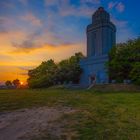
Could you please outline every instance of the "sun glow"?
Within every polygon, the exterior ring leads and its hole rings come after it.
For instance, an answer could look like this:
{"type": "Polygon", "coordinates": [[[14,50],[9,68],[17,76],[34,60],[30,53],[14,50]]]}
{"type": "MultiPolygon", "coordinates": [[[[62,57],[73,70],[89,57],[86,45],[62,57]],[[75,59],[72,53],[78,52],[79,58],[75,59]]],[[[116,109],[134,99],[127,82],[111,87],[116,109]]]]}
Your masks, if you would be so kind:
{"type": "Polygon", "coordinates": [[[21,81],[20,84],[21,85],[25,84],[21,81]]]}

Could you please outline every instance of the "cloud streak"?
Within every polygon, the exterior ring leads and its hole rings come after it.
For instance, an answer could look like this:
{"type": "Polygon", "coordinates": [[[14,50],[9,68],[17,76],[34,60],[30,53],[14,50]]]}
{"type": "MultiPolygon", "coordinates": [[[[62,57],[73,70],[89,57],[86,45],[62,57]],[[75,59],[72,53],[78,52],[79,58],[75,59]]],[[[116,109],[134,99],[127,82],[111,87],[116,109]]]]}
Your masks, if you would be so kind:
{"type": "Polygon", "coordinates": [[[114,1],[116,2],[111,1],[110,3],[109,1],[108,8],[110,9],[114,9],[114,8],[119,12],[121,13],[122,12],[125,10],[125,6],[122,2],[118,2],[114,1]]]}
{"type": "Polygon", "coordinates": [[[8,53],[12,54],[16,54],[18,55],[31,53],[32,54],[44,51],[48,52],[52,51],[50,52],[54,51],[55,53],[55,51],[60,49],[61,51],[63,47],[64,48],[68,49],[68,46],[70,50],[73,46],[76,46],[76,44],[69,43],[59,44],[60,45],[50,44],[46,43],[41,45],[41,44],[38,45],[30,41],[28,42],[29,41],[25,41],[23,42],[21,43],[23,44],[18,44],[14,43],[12,44],[15,49],[8,53]]]}
{"type": "Polygon", "coordinates": [[[75,5],[72,5],[70,0],[52,0],[50,1],[46,0],[46,8],[52,9],[49,7],[53,7],[55,6],[57,10],[57,14],[61,16],[77,16],[75,17],[79,16],[87,18],[87,16],[91,15],[95,10],[95,7],[96,9],[98,5],[99,7],[100,1],[101,0],[80,0],[80,4],[79,6],[75,5]]]}
{"type": "Polygon", "coordinates": [[[34,26],[42,26],[42,23],[40,19],[35,16],[31,13],[29,13],[21,17],[21,21],[22,20],[34,26]]]}

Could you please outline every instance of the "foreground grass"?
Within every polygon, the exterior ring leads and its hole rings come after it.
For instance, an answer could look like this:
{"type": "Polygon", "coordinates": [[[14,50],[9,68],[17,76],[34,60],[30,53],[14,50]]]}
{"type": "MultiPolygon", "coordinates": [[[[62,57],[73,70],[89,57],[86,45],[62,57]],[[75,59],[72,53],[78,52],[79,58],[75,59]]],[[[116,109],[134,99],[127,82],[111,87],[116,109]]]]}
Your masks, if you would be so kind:
{"type": "Polygon", "coordinates": [[[40,90],[0,90],[0,112],[9,111],[23,108],[27,108],[43,106],[66,106],[78,109],[80,111],[76,113],[70,115],[66,115],[61,118],[61,122],[65,121],[70,122],[65,127],[73,130],[77,132],[78,136],[72,139],[89,140],[139,140],[140,138],[140,93],[98,93],[91,90],[88,91],[84,90],[76,90],[54,89],[44,89],[40,90]]]}

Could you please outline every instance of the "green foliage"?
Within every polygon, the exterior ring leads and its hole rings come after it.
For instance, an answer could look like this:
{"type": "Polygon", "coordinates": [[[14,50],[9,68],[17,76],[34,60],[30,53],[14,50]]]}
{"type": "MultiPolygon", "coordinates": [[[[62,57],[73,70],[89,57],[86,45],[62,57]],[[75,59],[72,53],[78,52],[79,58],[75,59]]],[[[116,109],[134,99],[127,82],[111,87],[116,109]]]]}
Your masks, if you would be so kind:
{"type": "Polygon", "coordinates": [[[62,83],[72,81],[74,83],[78,83],[80,76],[80,75],[82,71],[79,65],[79,62],[82,57],[83,59],[83,57],[82,53],[77,53],[73,56],[72,56],[68,59],[63,60],[57,64],[51,59],[47,61],[43,62],[36,68],[32,70],[28,70],[30,71],[28,73],[29,77],[28,81],[29,87],[34,88],[48,87],[54,85],[58,83],[62,83]]]}
{"type": "Polygon", "coordinates": [[[131,77],[135,74],[131,74],[133,70],[134,71],[135,68],[133,67],[137,67],[133,64],[140,62],[140,38],[138,38],[134,40],[129,40],[128,42],[124,43],[118,44],[114,47],[112,49],[110,52],[109,57],[108,68],[111,81],[112,80],[118,80],[116,81],[121,82],[125,79],[129,79],[133,81],[135,84],[135,81],[137,81],[140,75],[140,73],[138,70],[137,76],[135,75],[137,77],[131,77]]]}
{"type": "Polygon", "coordinates": [[[136,62],[136,64],[135,62],[130,73],[130,78],[131,76],[132,82],[133,80],[135,84],[140,85],[140,62],[136,62]]]}
{"type": "Polygon", "coordinates": [[[74,83],[78,83],[79,81],[80,75],[82,71],[82,69],[80,67],[79,62],[82,57],[83,59],[83,57],[82,53],[76,53],[75,55],[70,57],[69,59],[63,60],[58,64],[59,69],[58,70],[58,81],[61,81],[61,83],[72,81],[74,83]]]}
{"type": "Polygon", "coordinates": [[[53,84],[53,81],[56,73],[57,67],[57,66],[51,58],[50,60],[43,62],[36,68],[32,70],[29,70],[28,74],[29,76],[28,83],[31,88],[36,88],[47,87],[53,84]]]}
{"type": "Polygon", "coordinates": [[[7,87],[12,86],[12,82],[8,80],[5,82],[5,84],[7,87]]]}

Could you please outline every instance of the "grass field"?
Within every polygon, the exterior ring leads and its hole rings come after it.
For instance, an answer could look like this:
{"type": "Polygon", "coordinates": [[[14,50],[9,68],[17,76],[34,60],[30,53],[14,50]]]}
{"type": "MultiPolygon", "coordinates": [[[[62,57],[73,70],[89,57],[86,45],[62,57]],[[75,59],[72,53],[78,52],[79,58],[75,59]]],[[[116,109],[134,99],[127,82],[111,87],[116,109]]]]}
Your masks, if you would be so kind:
{"type": "MultiPolygon", "coordinates": [[[[44,106],[54,107],[59,106],[71,107],[79,111],[70,115],[64,115],[59,121],[63,123],[64,121],[69,123],[64,126],[66,130],[71,130],[76,132],[77,136],[72,139],[81,140],[140,140],[140,93],[132,92],[131,93],[125,92],[120,92],[108,93],[96,92],[92,90],[77,90],[55,89],[43,89],[33,90],[0,90],[0,113],[7,111],[11,111],[24,108],[28,108],[44,106]]],[[[45,140],[45,136],[37,140],[39,140],[45,140]]]]}

